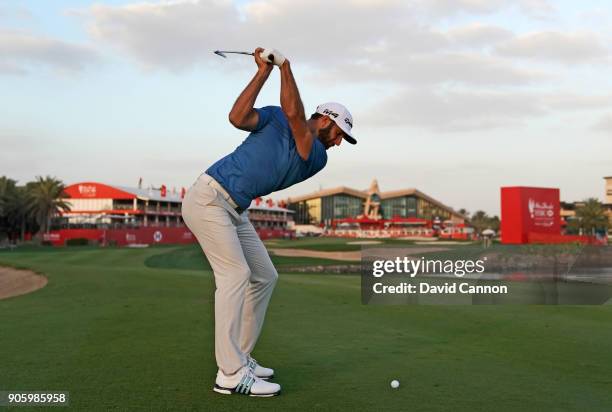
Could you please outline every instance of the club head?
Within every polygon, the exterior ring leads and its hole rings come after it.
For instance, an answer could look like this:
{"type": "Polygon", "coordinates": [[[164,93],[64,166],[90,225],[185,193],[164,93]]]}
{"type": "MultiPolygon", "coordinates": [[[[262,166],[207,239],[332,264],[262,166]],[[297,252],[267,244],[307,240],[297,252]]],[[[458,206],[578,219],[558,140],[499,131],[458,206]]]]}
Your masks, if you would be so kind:
{"type": "Polygon", "coordinates": [[[213,54],[215,54],[221,57],[226,58],[228,57],[222,52],[218,50],[217,50],[213,52],[215,53],[213,54]]]}

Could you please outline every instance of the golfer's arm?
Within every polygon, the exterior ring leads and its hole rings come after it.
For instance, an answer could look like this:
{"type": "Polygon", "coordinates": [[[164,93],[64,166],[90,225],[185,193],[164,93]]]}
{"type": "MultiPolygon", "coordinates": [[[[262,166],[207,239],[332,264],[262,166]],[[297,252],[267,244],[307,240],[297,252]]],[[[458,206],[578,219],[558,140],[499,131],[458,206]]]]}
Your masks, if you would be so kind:
{"type": "Polygon", "coordinates": [[[295,80],[291,71],[288,59],[280,68],[281,76],[281,94],[280,99],[281,103],[281,107],[287,118],[295,141],[297,150],[302,159],[307,160],[311,151],[313,140],[313,136],[308,127],[303,106],[295,80]]]}
{"type": "Polygon", "coordinates": [[[269,76],[269,72],[257,71],[256,75],[253,78],[239,96],[233,106],[229,114],[229,120],[232,125],[241,130],[250,131],[254,130],[257,126],[259,120],[259,116],[257,112],[253,107],[259,92],[269,76]]]}

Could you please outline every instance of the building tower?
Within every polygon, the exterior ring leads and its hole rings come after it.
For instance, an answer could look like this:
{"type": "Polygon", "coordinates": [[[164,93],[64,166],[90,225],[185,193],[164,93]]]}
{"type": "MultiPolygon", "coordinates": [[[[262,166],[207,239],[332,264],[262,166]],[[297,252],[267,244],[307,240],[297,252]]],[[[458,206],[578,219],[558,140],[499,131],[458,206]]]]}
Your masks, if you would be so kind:
{"type": "Polygon", "coordinates": [[[612,176],[608,176],[610,177],[604,177],[605,181],[605,204],[612,204],[612,176]]]}
{"type": "Polygon", "coordinates": [[[367,192],[367,197],[365,202],[364,211],[364,216],[370,219],[377,220],[381,219],[380,210],[380,192],[377,181],[378,180],[374,179],[371,184],[367,192]]]}

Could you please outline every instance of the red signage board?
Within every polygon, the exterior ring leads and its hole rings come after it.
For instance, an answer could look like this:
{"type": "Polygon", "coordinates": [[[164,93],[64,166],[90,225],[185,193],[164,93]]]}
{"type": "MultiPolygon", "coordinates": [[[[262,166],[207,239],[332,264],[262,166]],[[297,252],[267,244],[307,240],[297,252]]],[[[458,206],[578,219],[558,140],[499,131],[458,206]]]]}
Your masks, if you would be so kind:
{"type": "Polygon", "coordinates": [[[44,236],[44,240],[50,242],[55,246],[64,246],[67,240],[77,238],[86,239],[102,245],[114,244],[118,246],[124,246],[134,244],[173,244],[192,243],[197,241],[187,227],[141,227],[132,229],[62,229],[50,232],[44,236]]]}
{"type": "Polygon", "coordinates": [[[501,221],[502,243],[518,244],[529,243],[530,235],[561,235],[560,214],[560,194],[559,189],[551,188],[517,187],[501,187],[501,221]]]}
{"type": "MultiPolygon", "coordinates": [[[[142,227],[131,229],[61,229],[44,235],[44,240],[49,242],[55,246],[64,246],[68,240],[77,238],[86,239],[94,243],[102,245],[114,245],[121,246],[145,244],[151,245],[158,244],[184,244],[193,243],[197,241],[190,230],[186,227],[142,227]]],[[[261,239],[290,237],[294,234],[291,231],[279,229],[260,229],[257,232],[261,239]]]]}
{"type": "Polygon", "coordinates": [[[70,198],[81,199],[135,199],[135,195],[115,188],[107,185],[91,182],[83,182],[67,186],[64,191],[67,193],[70,198]]]}

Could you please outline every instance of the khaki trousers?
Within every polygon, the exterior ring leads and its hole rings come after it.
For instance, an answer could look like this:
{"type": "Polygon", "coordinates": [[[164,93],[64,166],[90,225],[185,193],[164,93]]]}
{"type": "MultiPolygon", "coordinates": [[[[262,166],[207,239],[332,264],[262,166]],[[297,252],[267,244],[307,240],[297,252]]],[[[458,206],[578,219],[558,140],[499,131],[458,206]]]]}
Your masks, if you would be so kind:
{"type": "Polygon", "coordinates": [[[215,354],[218,367],[227,375],[234,374],[247,363],[246,358],[253,350],[261,331],[269,301],[278,277],[277,271],[273,265],[266,249],[249,220],[247,210],[240,214],[231,206],[236,204],[223,188],[210,176],[203,173],[186,193],[182,203],[182,215],[185,223],[197,239],[213,270],[216,288],[215,295],[215,354]]]}

